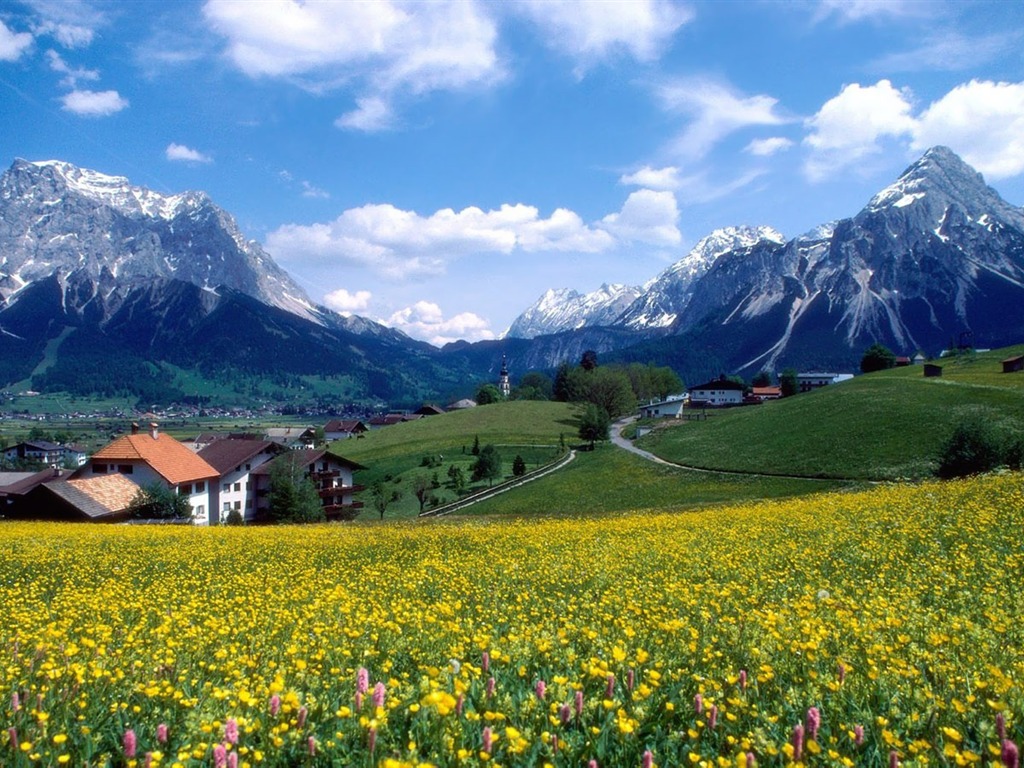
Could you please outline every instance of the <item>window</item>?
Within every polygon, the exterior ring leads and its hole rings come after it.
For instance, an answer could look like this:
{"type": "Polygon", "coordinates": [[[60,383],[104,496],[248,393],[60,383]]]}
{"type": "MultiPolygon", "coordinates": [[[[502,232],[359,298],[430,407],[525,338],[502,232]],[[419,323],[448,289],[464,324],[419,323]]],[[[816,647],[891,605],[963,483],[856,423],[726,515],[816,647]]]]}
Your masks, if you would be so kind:
{"type": "Polygon", "coordinates": [[[117,471],[122,474],[133,474],[133,465],[129,464],[118,464],[117,471]]]}
{"type": "Polygon", "coordinates": [[[191,495],[192,491],[192,484],[182,484],[179,488],[179,495],[191,495]]]}
{"type": "Polygon", "coordinates": [[[206,490],[205,485],[205,481],[202,481],[195,483],[194,490],[195,493],[201,493],[206,490]]]}
{"type": "Polygon", "coordinates": [[[230,502],[223,502],[222,512],[228,512],[231,510],[231,506],[230,502]]]}
{"type": "Polygon", "coordinates": [[[93,466],[93,474],[104,474],[108,472],[108,467],[106,464],[94,463],[93,466]]]}
{"type": "Polygon", "coordinates": [[[230,492],[231,488],[231,484],[229,483],[224,483],[222,487],[222,492],[226,493],[230,492]]]}
{"type": "Polygon", "coordinates": [[[205,513],[205,505],[198,505],[193,508],[195,516],[203,516],[205,513]]]}
{"type": "Polygon", "coordinates": [[[245,468],[247,472],[251,470],[251,464],[247,463],[245,466],[245,468]]]}
{"type": "Polygon", "coordinates": [[[235,501],[234,505],[234,509],[236,510],[240,510],[241,508],[241,501],[235,501]]]}
{"type": "Polygon", "coordinates": [[[236,482],[235,484],[234,482],[234,491],[239,492],[241,489],[241,484],[240,482],[236,482]]]}

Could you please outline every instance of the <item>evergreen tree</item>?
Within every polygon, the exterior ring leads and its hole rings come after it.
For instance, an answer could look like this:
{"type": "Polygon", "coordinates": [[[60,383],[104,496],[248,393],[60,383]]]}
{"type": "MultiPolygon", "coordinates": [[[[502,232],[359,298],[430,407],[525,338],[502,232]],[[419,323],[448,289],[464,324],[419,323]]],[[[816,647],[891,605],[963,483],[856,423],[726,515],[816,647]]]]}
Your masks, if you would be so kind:
{"type": "Polygon", "coordinates": [[[606,411],[590,402],[585,408],[580,418],[579,437],[589,442],[592,449],[596,440],[607,440],[609,436],[610,424],[610,419],[606,411]]]}
{"type": "Polygon", "coordinates": [[[472,478],[474,482],[483,479],[487,480],[489,485],[493,484],[493,480],[501,476],[501,457],[493,445],[488,444],[481,450],[477,459],[473,466],[473,474],[472,478]]]}
{"type": "Polygon", "coordinates": [[[270,469],[269,514],[274,521],[281,523],[311,523],[324,521],[326,517],[316,487],[306,473],[305,468],[294,455],[287,454],[274,461],[270,469]]]}
{"type": "Polygon", "coordinates": [[[861,360],[860,366],[863,373],[868,373],[895,367],[896,358],[895,354],[885,346],[876,342],[867,348],[861,360]]]}
{"type": "Polygon", "coordinates": [[[517,454],[513,460],[512,471],[513,476],[519,477],[525,474],[527,469],[526,463],[522,456],[517,454]]]}
{"type": "Polygon", "coordinates": [[[779,383],[782,397],[788,397],[797,394],[799,390],[798,375],[796,370],[792,368],[785,368],[779,378],[779,383]]]}
{"type": "Polygon", "coordinates": [[[129,517],[133,519],[161,519],[165,520],[176,519],[182,520],[192,518],[194,513],[187,497],[179,494],[159,481],[155,481],[138,490],[130,503],[128,510],[129,517]]]}

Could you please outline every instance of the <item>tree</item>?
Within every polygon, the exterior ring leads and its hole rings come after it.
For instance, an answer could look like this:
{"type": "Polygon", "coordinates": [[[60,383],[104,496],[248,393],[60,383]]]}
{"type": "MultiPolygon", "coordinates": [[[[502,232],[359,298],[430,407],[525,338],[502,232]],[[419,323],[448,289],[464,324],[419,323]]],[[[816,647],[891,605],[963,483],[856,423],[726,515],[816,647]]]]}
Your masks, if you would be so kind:
{"type": "Polygon", "coordinates": [[[378,512],[380,519],[383,519],[387,508],[393,502],[398,502],[401,498],[401,494],[398,490],[388,487],[383,480],[379,480],[371,485],[371,498],[374,509],[378,512]]]}
{"type": "Polygon", "coordinates": [[[515,399],[524,400],[539,400],[543,401],[550,400],[553,394],[553,383],[551,378],[540,372],[532,371],[523,375],[514,394],[515,399]]]}
{"type": "Polygon", "coordinates": [[[285,454],[272,463],[269,478],[269,516],[278,523],[311,523],[324,521],[326,517],[316,487],[306,472],[305,467],[296,457],[290,454],[285,454]]]}
{"type": "Polygon", "coordinates": [[[557,370],[553,386],[554,399],[560,402],[578,402],[584,399],[586,390],[585,371],[580,367],[573,367],[564,362],[557,370]]]}
{"type": "Polygon", "coordinates": [[[990,471],[1002,463],[1002,447],[998,438],[988,424],[977,417],[965,419],[958,423],[940,451],[937,474],[944,479],[966,476],[990,471]]]}
{"type": "Polygon", "coordinates": [[[159,481],[155,481],[137,490],[128,508],[128,516],[133,519],[155,519],[170,520],[174,519],[183,520],[192,518],[194,513],[187,497],[179,494],[159,481]]]}
{"type": "Polygon", "coordinates": [[[476,393],[475,399],[478,405],[485,405],[499,402],[504,399],[501,393],[495,385],[490,383],[485,383],[479,387],[476,393]]]}
{"type": "Polygon", "coordinates": [[[593,350],[585,350],[581,358],[580,366],[585,371],[592,371],[598,367],[597,353],[593,350]]]}
{"type": "Polygon", "coordinates": [[[422,514],[426,503],[430,497],[432,488],[431,481],[425,476],[420,475],[413,482],[413,492],[419,503],[419,510],[422,514]]]}
{"type": "Polygon", "coordinates": [[[585,407],[580,417],[579,437],[589,442],[592,449],[596,440],[607,440],[609,436],[610,420],[608,413],[598,406],[591,403],[585,407]]]}
{"type": "Polygon", "coordinates": [[[876,342],[867,348],[863,354],[860,365],[862,373],[868,373],[891,368],[895,366],[896,358],[895,354],[885,346],[876,342]]]}
{"type": "Polygon", "coordinates": [[[635,410],[636,406],[636,401],[629,378],[622,369],[606,368],[598,368],[585,375],[586,385],[585,400],[593,404],[604,411],[611,418],[617,418],[635,410]]]}
{"type": "Polygon", "coordinates": [[[751,383],[753,387],[766,387],[771,386],[772,380],[772,376],[770,372],[766,370],[762,370],[755,374],[751,383]]]}
{"type": "Polygon", "coordinates": [[[521,455],[517,454],[513,460],[512,471],[513,476],[519,477],[525,474],[527,469],[526,463],[521,455]]]}
{"type": "Polygon", "coordinates": [[[479,437],[475,435],[473,445],[471,451],[472,455],[479,455],[481,450],[480,446],[479,437]]]}
{"type": "Polygon", "coordinates": [[[448,473],[449,482],[450,486],[457,494],[465,488],[466,482],[465,474],[462,467],[453,464],[449,468],[448,473]]]}
{"type": "Polygon", "coordinates": [[[779,378],[779,383],[782,397],[788,397],[797,394],[799,390],[798,377],[797,371],[792,368],[785,368],[782,372],[779,378]]]}
{"type": "Polygon", "coordinates": [[[493,445],[489,444],[482,448],[480,453],[472,468],[473,472],[472,478],[474,482],[483,479],[487,480],[490,486],[493,480],[501,476],[501,457],[493,445]]]}

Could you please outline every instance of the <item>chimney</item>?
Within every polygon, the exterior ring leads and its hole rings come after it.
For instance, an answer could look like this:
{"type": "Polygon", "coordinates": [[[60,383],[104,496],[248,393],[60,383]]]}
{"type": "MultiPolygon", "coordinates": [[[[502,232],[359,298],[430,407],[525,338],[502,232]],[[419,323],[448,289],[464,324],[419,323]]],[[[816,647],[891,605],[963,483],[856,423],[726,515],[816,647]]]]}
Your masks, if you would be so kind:
{"type": "Polygon", "coordinates": [[[131,424],[131,435],[135,435],[139,433],[139,425],[136,421],[131,424]]]}
{"type": "Polygon", "coordinates": [[[158,424],[155,422],[151,422],[149,425],[151,437],[155,440],[157,440],[159,435],[158,428],[158,424]]]}

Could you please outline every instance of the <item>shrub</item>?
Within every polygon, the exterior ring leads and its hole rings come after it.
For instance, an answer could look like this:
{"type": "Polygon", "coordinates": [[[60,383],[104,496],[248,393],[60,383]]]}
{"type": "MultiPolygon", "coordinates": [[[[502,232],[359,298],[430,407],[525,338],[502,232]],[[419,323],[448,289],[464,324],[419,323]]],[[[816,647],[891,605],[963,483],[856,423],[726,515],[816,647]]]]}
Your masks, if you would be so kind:
{"type": "Polygon", "coordinates": [[[942,447],[939,458],[938,476],[945,479],[973,475],[989,471],[1000,465],[1003,459],[1003,451],[998,437],[989,425],[977,417],[961,420],[942,447]]]}

